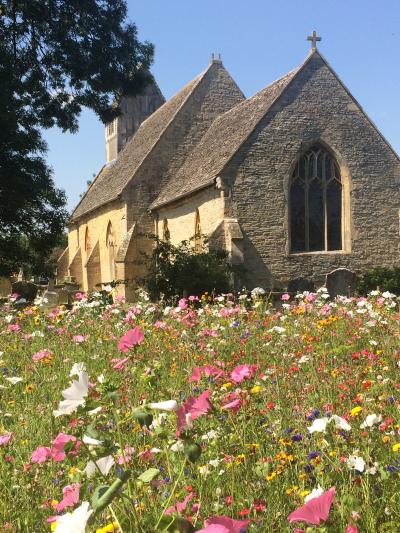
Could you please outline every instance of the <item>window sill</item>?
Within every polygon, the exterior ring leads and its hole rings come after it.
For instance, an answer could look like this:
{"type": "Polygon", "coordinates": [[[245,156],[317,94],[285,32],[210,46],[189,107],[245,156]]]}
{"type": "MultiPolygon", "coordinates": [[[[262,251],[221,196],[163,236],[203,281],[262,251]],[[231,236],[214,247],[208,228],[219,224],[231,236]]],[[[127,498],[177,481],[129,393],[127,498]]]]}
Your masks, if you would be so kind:
{"type": "Polygon", "coordinates": [[[351,253],[350,251],[344,250],[335,250],[333,251],[324,251],[304,252],[296,252],[290,253],[289,252],[288,257],[311,256],[328,255],[347,255],[351,253]]]}

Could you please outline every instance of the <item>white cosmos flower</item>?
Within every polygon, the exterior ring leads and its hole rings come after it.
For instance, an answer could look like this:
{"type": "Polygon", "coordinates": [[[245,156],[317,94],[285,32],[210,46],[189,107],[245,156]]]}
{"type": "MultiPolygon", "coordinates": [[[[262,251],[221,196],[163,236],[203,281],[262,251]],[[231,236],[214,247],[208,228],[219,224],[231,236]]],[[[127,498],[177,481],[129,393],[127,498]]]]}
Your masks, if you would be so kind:
{"type": "Polygon", "coordinates": [[[371,414],[367,416],[364,421],[360,426],[361,429],[370,428],[374,425],[380,423],[382,419],[382,417],[381,415],[371,414]]]}
{"type": "Polygon", "coordinates": [[[355,471],[363,472],[365,468],[365,462],[363,458],[356,455],[351,455],[347,458],[346,462],[348,466],[351,470],[357,470],[355,471]]]}
{"type": "Polygon", "coordinates": [[[341,429],[347,431],[351,431],[351,427],[349,423],[343,418],[337,415],[333,415],[331,418],[331,420],[333,420],[337,429],[341,429]]]}
{"type": "Polygon", "coordinates": [[[175,411],[178,409],[178,405],[176,401],[174,400],[168,400],[166,401],[151,403],[148,404],[148,407],[152,409],[164,411],[175,411]]]}
{"type": "Polygon", "coordinates": [[[325,417],[324,418],[316,419],[313,422],[311,426],[307,428],[309,432],[309,433],[320,432],[325,432],[329,419],[325,417]]]}
{"type": "Polygon", "coordinates": [[[103,475],[107,475],[110,470],[115,463],[113,456],[109,455],[101,458],[95,462],[93,461],[89,461],[84,470],[88,478],[92,477],[95,472],[99,470],[103,475]]]}
{"type": "Polygon", "coordinates": [[[89,509],[89,502],[85,501],[77,508],[71,513],[67,513],[57,518],[55,533],[85,533],[86,527],[87,522],[94,510],[89,509]]]}
{"type": "Polygon", "coordinates": [[[4,378],[13,385],[17,384],[18,383],[23,381],[24,380],[20,377],[16,377],[16,376],[14,377],[4,378]]]}
{"type": "Polygon", "coordinates": [[[78,381],[74,380],[69,388],[63,391],[62,394],[64,400],[60,401],[59,405],[57,410],[53,411],[55,418],[64,414],[70,414],[76,410],[79,406],[84,405],[86,397],[88,393],[88,375],[86,371],[82,371],[78,373],[78,381]]]}
{"type": "Polygon", "coordinates": [[[318,487],[312,490],[310,494],[307,495],[304,499],[304,503],[306,503],[310,500],[314,498],[318,497],[322,495],[324,491],[324,490],[318,483],[318,487]]]}

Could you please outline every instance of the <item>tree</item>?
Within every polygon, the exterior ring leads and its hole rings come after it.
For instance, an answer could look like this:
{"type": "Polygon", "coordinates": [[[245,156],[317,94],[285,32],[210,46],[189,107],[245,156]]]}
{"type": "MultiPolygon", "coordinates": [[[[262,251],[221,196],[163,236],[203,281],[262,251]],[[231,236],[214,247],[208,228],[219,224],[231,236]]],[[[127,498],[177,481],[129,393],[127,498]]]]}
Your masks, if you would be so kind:
{"type": "Polygon", "coordinates": [[[8,274],[22,265],[37,273],[41,272],[46,258],[59,241],[67,216],[65,209],[65,194],[56,188],[44,159],[46,148],[39,129],[57,126],[64,131],[77,132],[78,120],[82,107],[91,108],[105,124],[120,113],[118,104],[122,96],[140,93],[151,78],[149,70],[153,55],[153,45],[139,42],[135,25],[126,23],[127,11],[126,2],[122,0],[0,0],[0,274],[8,274]]]}

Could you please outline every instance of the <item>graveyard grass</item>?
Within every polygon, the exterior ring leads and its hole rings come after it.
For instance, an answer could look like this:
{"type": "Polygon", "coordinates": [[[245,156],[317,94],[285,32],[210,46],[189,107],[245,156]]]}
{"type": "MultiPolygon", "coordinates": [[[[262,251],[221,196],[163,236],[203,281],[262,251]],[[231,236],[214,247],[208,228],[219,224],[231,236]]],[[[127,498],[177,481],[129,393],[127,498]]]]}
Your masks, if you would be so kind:
{"type": "Polygon", "coordinates": [[[399,300],[392,294],[374,292],[366,298],[337,298],[332,302],[322,290],[291,298],[284,294],[281,308],[269,306],[261,290],[249,295],[180,300],[178,308],[164,308],[151,303],[142,293],[137,304],[130,306],[119,300],[111,304],[107,294],[96,294],[91,301],[80,293],[71,310],[60,307],[51,311],[40,305],[25,307],[12,298],[0,309],[0,530],[16,532],[75,531],[104,532],[206,531],[225,532],[397,532],[400,526],[400,424],[399,420],[400,380],[399,300]],[[305,503],[308,496],[317,496],[307,519],[288,521],[288,516],[305,503]],[[104,458],[97,466],[88,462],[104,458]],[[74,379],[76,384],[62,397],[74,379]]]}

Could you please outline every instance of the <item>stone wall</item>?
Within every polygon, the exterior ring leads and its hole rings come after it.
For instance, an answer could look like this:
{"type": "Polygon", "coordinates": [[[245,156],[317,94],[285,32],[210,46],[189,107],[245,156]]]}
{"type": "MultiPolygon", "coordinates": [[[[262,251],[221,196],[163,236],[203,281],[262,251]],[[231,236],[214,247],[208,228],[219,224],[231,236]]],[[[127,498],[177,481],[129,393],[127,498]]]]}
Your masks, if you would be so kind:
{"type": "Polygon", "coordinates": [[[225,183],[231,186],[231,197],[227,199],[226,216],[238,219],[244,236],[243,245],[248,286],[286,286],[289,280],[302,276],[322,283],[326,273],[338,267],[361,271],[380,265],[391,266],[399,264],[399,246],[400,168],[399,160],[354,100],[318,54],[314,54],[280,99],[270,110],[225,169],[222,177],[225,183]],[[348,190],[348,215],[345,227],[348,244],[343,252],[319,252],[290,255],[288,224],[288,183],[296,158],[316,141],[324,142],[336,157],[348,190]]]}

